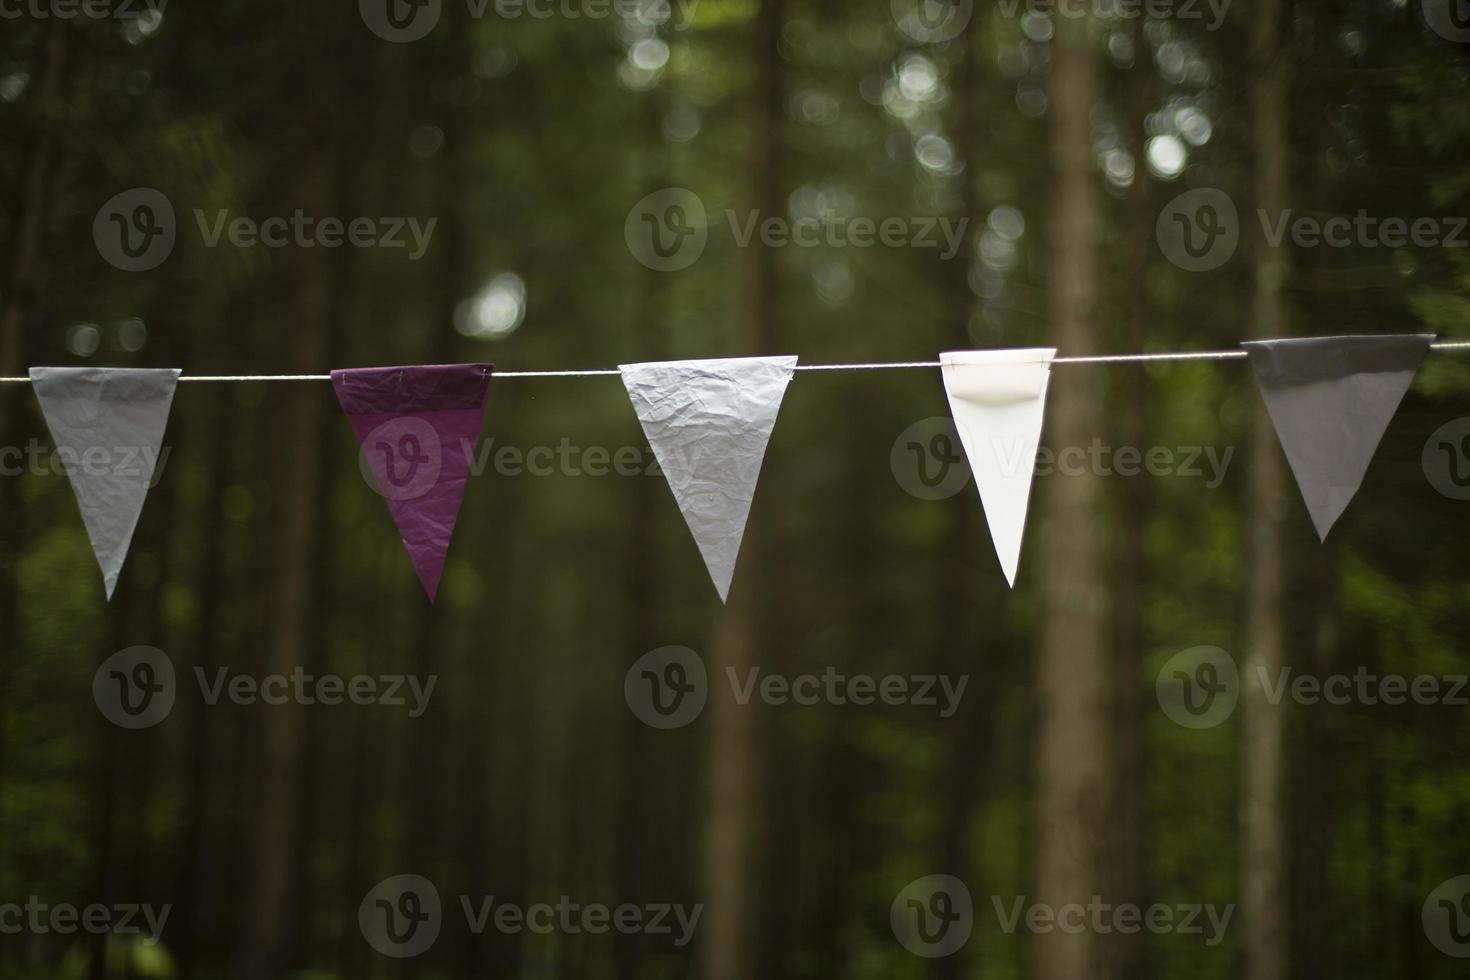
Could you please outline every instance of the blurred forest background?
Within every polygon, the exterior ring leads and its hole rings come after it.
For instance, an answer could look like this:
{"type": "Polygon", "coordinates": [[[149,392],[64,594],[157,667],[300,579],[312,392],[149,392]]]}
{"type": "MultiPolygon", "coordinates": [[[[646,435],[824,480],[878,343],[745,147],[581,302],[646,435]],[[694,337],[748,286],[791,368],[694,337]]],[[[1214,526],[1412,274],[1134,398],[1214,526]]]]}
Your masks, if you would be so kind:
{"type": "MultiPolygon", "coordinates": [[[[729,607],[721,609],[663,478],[486,472],[471,482],[437,607],[428,606],[327,384],[183,384],[174,403],[167,466],[145,509],[116,600],[108,605],[64,476],[0,478],[0,901],[172,903],[162,944],[28,933],[0,937],[4,977],[858,978],[1458,977],[1465,967],[1427,939],[1420,908],[1437,884],[1470,871],[1470,712],[1446,705],[1270,705],[1251,695],[1217,728],[1186,730],[1159,710],[1154,678],[1178,651],[1209,643],[1249,669],[1451,675],[1470,672],[1469,504],[1435,489],[1420,459],[1430,432],[1470,413],[1470,360],[1436,353],[1424,365],[1357,499],[1324,547],[1318,543],[1243,363],[1056,368],[1045,444],[1237,449],[1221,486],[1184,476],[1040,475],[1017,589],[1000,576],[974,488],[926,501],[890,465],[905,429],[947,412],[937,371],[797,375],[777,426],[729,607]],[[124,732],[96,710],[92,674],[111,653],[140,643],[166,650],[178,670],[437,674],[432,708],[215,706],[183,693],[162,725],[124,732]],[[536,901],[704,903],[695,941],[682,949],[661,936],[473,934],[456,920],[459,894],[536,901]],[[969,675],[961,708],[746,705],[715,693],[725,665],[774,671],[969,675]],[[1085,902],[1095,893],[1112,902],[1238,905],[1223,943],[1188,936],[1004,932],[990,901],[1085,902]],[[431,951],[402,962],[375,954],[357,927],[358,902],[378,881],[401,872],[428,875],[445,899],[447,924],[431,951]],[[710,665],[712,696],[698,722],[670,732],[641,724],[621,693],[629,664],[667,643],[690,646],[710,665]],[[888,908],[907,882],[937,872],[961,878],[975,899],[975,933],[955,955],[925,960],[895,939],[888,908]]],[[[940,349],[1055,344],[1065,354],[1230,347],[1248,337],[1421,331],[1470,335],[1470,259],[1455,247],[1268,247],[1253,214],[1447,216],[1470,214],[1470,46],[1418,0],[1235,0],[1216,29],[1203,3],[1143,18],[1101,1],[1081,20],[979,0],[953,35],[906,23],[904,0],[705,0],[590,17],[510,17],[445,0],[437,27],[411,44],[383,40],[351,1],[179,0],[144,18],[37,16],[29,0],[0,24],[0,375],[38,364],[182,367],[188,373],[322,372],[335,367],[484,360],[508,370],[597,367],[662,358],[797,353],[808,363],[930,359],[940,349]],[[438,219],[429,250],[205,247],[195,212],[438,219]],[[961,249],[740,246],[726,213],[970,219],[961,249]],[[669,186],[691,189],[710,212],[709,247],[689,269],[658,273],[637,261],[624,230],[636,202],[669,186]],[[120,271],[93,244],[103,202],[135,186],[159,189],[178,211],[178,247],[157,270],[120,271]],[[1179,193],[1221,188],[1240,208],[1240,251],[1211,272],[1182,270],[1161,251],[1155,223],[1179,193]]],[[[645,446],[617,378],[492,381],[485,437],[518,448],[645,446]]],[[[50,442],[27,386],[0,387],[0,446],[50,442]]]]}

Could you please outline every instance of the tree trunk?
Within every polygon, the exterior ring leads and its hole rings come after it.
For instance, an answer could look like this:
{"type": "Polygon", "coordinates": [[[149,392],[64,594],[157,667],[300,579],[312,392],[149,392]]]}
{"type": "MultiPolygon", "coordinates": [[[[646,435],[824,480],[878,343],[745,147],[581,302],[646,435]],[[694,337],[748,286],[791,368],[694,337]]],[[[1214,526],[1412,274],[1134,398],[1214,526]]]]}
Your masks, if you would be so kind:
{"type": "MultiPolygon", "coordinates": [[[[954,70],[955,127],[952,139],[957,158],[963,165],[959,212],[970,232],[944,270],[953,308],[944,341],[944,349],[967,349],[973,346],[968,327],[976,304],[970,278],[976,233],[983,221],[977,190],[980,155],[975,146],[983,130],[977,103],[981,57],[976,48],[976,28],[972,17],[954,43],[961,49],[954,70]]],[[[991,757],[987,744],[996,702],[994,685],[981,685],[952,718],[944,722],[950,756],[941,772],[937,792],[944,802],[940,869],[964,880],[974,867],[970,831],[984,768],[991,757]]],[[[953,626],[935,633],[935,660],[956,677],[971,674],[980,655],[980,614],[982,606],[976,591],[981,514],[975,506],[948,507],[952,528],[933,566],[936,577],[934,593],[941,601],[940,616],[953,626]]],[[[973,950],[934,959],[932,974],[941,980],[959,980],[972,968],[973,950]]]]}
{"type": "MultiPolygon", "coordinates": [[[[700,974],[707,980],[745,980],[756,975],[750,924],[754,903],[752,875],[759,784],[752,710],[723,697],[711,697],[711,757],[706,866],[707,922],[700,974]]],[[[776,149],[781,106],[781,64],[778,49],[784,0],[761,0],[755,23],[755,45],[750,134],[751,206],[766,217],[780,210],[776,149]]],[[[758,644],[760,612],[757,596],[763,573],[758,519],[752,514],[742,547],[741,570],[726,608],[709,674],[712,687],[728,668],[742,675],[751,668],[758,644]]],[[[774,302],[774,254],[754,240],[746,253],[746,279],[739,347],[750,354],[765,354],[771,338],[774,302]]]]}
{"type": "MultiPolygon", "coordinates": [[[[1042,630],[1038,659],[1038,750],[1037,893],[1039,901],[1055,908],[1067,903],[1088,904],[1097,887],[1110,764],[1105,717],[1107,688],[1106,596],[1102,586],[1098,476],[1054,476],[1046,485],[1041,512],[1042,630]]],[[[1095,349],[1098,281],[1096,263],[1100,194],[1092,162],[1090,114],[1098,93],[1098,58],[1084,26],[1062,23],[1053,46],[1052,91],[1055,188],[1051,226],[1049,311],[1060,350],[1081,354],[1095,349]]],[[[1095,371],[1064,371],[1051,393],[1048,441],[1055,446],[1085,445],[1102,408],[1100,377],[1095,371]]],[[[1045,980],[1086,980],[1102,973],[1092,935],[1055,932],[1037,937],[1037,976],[1045,980]]]]}
{"type": "MultiPolygon", "coordinates": [[[[1251,470],[1246,647],[1242,667],[1241,897],[1243,976],[1247,980],[1280,980],[1286,976],[1288,923],[1284,891],[1284,838],[1283,803],[1285,714],[1281,706],[1267,703],[1264,686],[1254,681],[1260,669],[1274,677],[1283,663],[1284,641],[1283,592],[1284,588],[1283,503],[1287,488],[1284,459],[1265,408],[1258,401],[1254,424],[1251,470]]],[[[1287,130],[1288,77],[1282,50],[1283,0],[1261,0],[1251,19],[1252,107],[1255,134],[1257,206],[1273,217],[1284,212],[1289,185],[1289,148],[1287,130]]],[[[1254,318],[1258,337],[1286,336],[1287,316],[1282,291],[1287,270],[1283,252],[1260,244],[1255,263],[1254,318]]]]}
{"type": "MultiPolygon", "coordinates": [[[[36,101],[36,130],[21,170],[21,178],[11,216],[13,231],[5,249],[9,265],[0,288],[0,376],[17,376],[25,369],[25,318],[34,307],[41,280],[43,239],[54,188],[55,133],[65,116],[64,82],[67,65],[69,26],[62,18],[51,19],[36,101]]],[[[7,517],[0,525],[0,779],[5,772],[4,713],[8,698],[11,652],[18,646],[17,569],[24,512],[10,504],[20,482],[14,479],[0,479],[0,513],[7,517]]],[[[16,446],[21,429],[18,420],[29,394],[22,385],[0,385],[0,446],[16,446]]]]}
{"type": "MultiPolygon", "coordinates": [[[[624,841],[616,866],[618,894],[631,901],[643,896],[649,880],[664,880],[658,871],[646,867],[659,849],[648,845],[662,828],[648,826],[648,816],[655,780],[650,779],[650,743],[646,724],[629,711],[624,722],[622,798],[618,807],[619,840],[624,841]]],[[[657,510],[665,502],[636,479],[630,489],[625,571],[628,618],[626,659],[629,663],[656,647],[657,603],[661,585],[657,510]]],[[[663,297],[661,273],[642,269],[636,284],[629,320],[642,329],[641,346],[661,357],[668,351],[667,330],[658,314],[663,297]]],[[[645,946],[643,934],[631,931],[618,936],[616,954],[617,980],[633,980],[638,976],[645,946]]],[[[650,93],[642,111],[639,147],[657,146],[661,138],[661,121],[668,107],[650,93]]],[[[653,170],[637,194],[641,197],[656,192],[670,177],[662,165],[653,170]]],[[[639,159],[647,167],[647,156],[639,159]]]]}
{"type": "MultiPolygon", "coordinates": [[[[436,159],[435,211],[440,220],[435,239],[436,315],[423,352],[424,363],[441,364],[455,361],[456,337],[453,313],[466,294],[467,244],[460,208],[467,197],[465,160],[469,123],[457,89],[469,75],[473,56],[468,30],[452,12],[440,35],[441,46],[436,54],[438,85],[446,93],[441,117],[442,147],[436,159]]],[[[419,831],[408,836],[404,867],[438,881],[449,828],[446,818],[457,805],[446,801],[445,746],[453,743],[448,739],[450,704],[447,697],[437,710],[428,711],[405,730],[410,748],[404,757],[407,785],[412,786],[408,823],[419,831]]],[[[426,677],[439,675],[454,661],[445,648],[450,641],[442,606],[423,602],[418,609],[416,671],[426,677]]]]}
{"type": "MultiPolygon", "coordinates": [[[[175,948],[183,976],[194,975],[203,932],[211,920],[207,913],[215,899],[209,890],[216,862],[208,831],[212,786],[211,775],[217,760],[211,751],[214,729],[208,705],[191,705],[184,798],[187,828],[184,839],[184,863],[177,887],[179,930],[175,948]]],[[[207,488],[200,537],[202,544],[199,573],[200,613],[195,634],[197,666],[211,676],[221,658],[219,612],[225,600],[226,565],[221,500],[228,481],[231,444],[226,434],[232,399],[229,391],[209,392],[210,401],[205,425],[198,427],[207,433],[207,444],[213,447],[208,464],[207,488]]]]}
{"type": "MultiPolygon", "coordinates": [[[[1115,901],[1146,906],[1143,858],[1146,751],[1143,689],[1145,542],[1152,495],[1152,481],[1137,477],[1123,479],[1118,552],[1112,564],[1116,591],[1113,634],[1116,684],[1114,711],[1116,777],[1110,823],[1112,833],[1108,888],[1115,901]]],[[[1123,349],[1138,351],[1146,348],[1150,307],[1146,274],[1154,247],[1154,208],[1150,182],[1142,171],[1148,137],[1145,121],[1155,98],[1154,68],[1141,20],[1136,18],[1131,31],[1138,61],[1128,74],[1124,87],[1131,149],[1138,167],[1127,199],[1130,217],[1121,309],[1123,349]]],[[[1118,434],[1123,446],[1142,447],[1148,436],[1149,387],[1135,375],[1123,375],[1122,412],[1118,434]]],[[[1110,975],[1139,980],[1146,975],[1147,944],[1143,935],[1119,933],[1109,939],[1108,969],[1110,975]]]]}
{"type": "MultiPolygon", "coordinates": [[[[285,975],[296,940],[297,870],[298,799],[303,721],[299,706],[288,704],[262,712],[256,855],[248,885],[241,969],[247,980],[264,980],[285,975]]],[[[284,406],[278,535],[275,544],[276,585],[272,603],[271,645],[265,672],[287,674],[306,661],[315,549],[320,528],[314,523],[321,475],[317,442],[321,410],[329,396],[316,384],[289,384],[281,394],[284,406]]],[[[334,116],[340,109],[334,98],[325,16],[312,6],[301,15],[315,54],[308,59],[302,142],[306,148],[300,172],[299,205],[307,214],[331,214],[331,190],[335,163],[334,116]]],[[[291,370],[304,373],[322,369],[329,313],[330,282],[328,253],[321,249],[302,249],[292,257],[298,272],[295,322],[292,326],[291,370]]]]}

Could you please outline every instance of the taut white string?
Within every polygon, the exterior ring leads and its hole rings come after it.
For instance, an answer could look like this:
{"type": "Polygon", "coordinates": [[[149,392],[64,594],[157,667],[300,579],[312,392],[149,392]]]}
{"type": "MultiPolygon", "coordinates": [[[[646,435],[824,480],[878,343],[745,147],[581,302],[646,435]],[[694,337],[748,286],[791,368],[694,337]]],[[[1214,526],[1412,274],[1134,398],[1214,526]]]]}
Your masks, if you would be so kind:
{"type": "MultiPolygon", "coordinates": [[[[1056,357],[1052,364],[1111,364],[1240,360],[1249,357],[1245,350],[1206,351],[1056,357]]],[[[179,377],[180,382],[208,382],[223,383],[329,381],[330,374],[282,374],[278,375],[188,375],[179,377]]],[[[940,368],[941,362],[933,361],[797,365],[796,371],[838,372],[843,371],[869,371],[940,368]]],[[[621,372],[615,369],[595,369],[591,370],[497,371],[491,375],[496,380],[509,379],[619,376],[621,372]]],[[[1470,351],[1470,341],[1445,341],[1432,343],[1430,349],[1438,351],[1470,351]]],[[[0,383],[30,383],[29,377],[0,377],[0,383]]]]}

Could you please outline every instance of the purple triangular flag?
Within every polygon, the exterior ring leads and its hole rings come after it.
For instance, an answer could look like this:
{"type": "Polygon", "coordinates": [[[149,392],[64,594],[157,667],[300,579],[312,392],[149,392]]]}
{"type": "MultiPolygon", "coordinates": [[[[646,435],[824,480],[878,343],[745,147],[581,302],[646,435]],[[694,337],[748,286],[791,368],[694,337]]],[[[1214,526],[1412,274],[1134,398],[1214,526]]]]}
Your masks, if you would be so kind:
{"type": "Polygon", "coordinates": [[[446,555],[463,498],[476,443],[480,436],[492,365],[466,364],[337,370],[330,374],[336,395],[360,442],[364,467],[372,474],[376,490],[385,497],[407,552],[431,602],[436,599],[446,555]]]}
{"type": "Polygon", "coordinates": [[[1248,353],[1264,401],[1320,539],[1324,540],[1360,487],[1377,448],[1430,347],[1434,335],[1371,335],[1253,341],[1242,344],[1248,353]]]}

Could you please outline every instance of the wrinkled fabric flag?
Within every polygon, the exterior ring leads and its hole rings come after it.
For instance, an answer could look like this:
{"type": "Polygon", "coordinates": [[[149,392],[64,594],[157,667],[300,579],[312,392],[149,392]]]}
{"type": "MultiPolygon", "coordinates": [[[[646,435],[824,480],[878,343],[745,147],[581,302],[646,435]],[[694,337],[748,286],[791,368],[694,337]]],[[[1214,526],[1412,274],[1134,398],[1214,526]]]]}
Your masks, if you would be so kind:
{"type": "Polygon", "coordinates": [[[95,555],[102,572],[107,598],[111,600],[148,492],[160,471],[162,443],[180,371],[175,369],[35,368],[28,372],[47,425],[72,486],[95,555]]]}
{"type": "Polygon", "coordinates": [[[1019,562],[1037,452],[1039,448],[1051,362],[1057,351],[1053,348],[953,352],[940,354],[943,380],[954,421],[976,482],[997,554],[1009,585],[1014,586],[1019,562]]]}
{"type": "Polygon", "coordinates": [[[1249,354],[1257,384],[1318,533],[1323,542],[1360,487],[1378,445],[1434,340],[1434,335],[1387,335],[1268,340],[1242,343],[1249,354]]]}
{"type": "Polygon", "coordinates": [[[620,372],[639,421],[698,546],[722,602],[726,600],[763,459],[787,387],[797,364],[796,356],[678,361],[621,365],[620,372]]]}
{"type": "Polygon", "coordinates": [[[358,438],[363,468],[371,475],[373,488],[384,496],[407,553],[431,603],[436,600],[447,552],[463,499],[483,421],[492,366],[488,363],[339,370],[330,373],[335,393],[358,438]]]}

